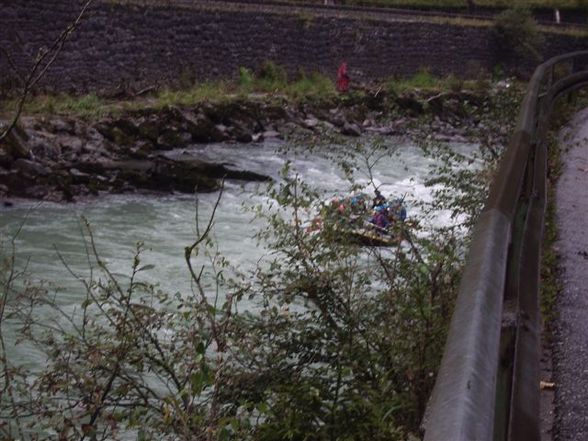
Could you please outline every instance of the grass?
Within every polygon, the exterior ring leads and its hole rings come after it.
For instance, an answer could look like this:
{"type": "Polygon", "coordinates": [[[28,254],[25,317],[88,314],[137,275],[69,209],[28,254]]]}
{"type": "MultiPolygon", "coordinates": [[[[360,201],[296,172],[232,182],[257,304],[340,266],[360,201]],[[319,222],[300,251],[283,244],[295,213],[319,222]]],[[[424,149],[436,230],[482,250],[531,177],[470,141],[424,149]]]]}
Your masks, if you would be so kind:
{"type": "MultiPolygon", "coordinates": [[[[89,119],[98,119],[107,115],[114,115],[124,111],[131,111],[146,108],[162,108],[168,106],[191,107],[206,102],[216,103],[245,98],[252,94],[270,98],[274,96],[285,97],[294,102],[325,100],[332,99],[338,96],[333,80],[323,74],[299,72],[296,80],[289,81],[283,68],[267,62],[256,76],[247,68],[240,68],[238,81],[211,81],[196,84],[191,87],[180,89],[165,88],[146,96],[115,100],[98,97],[94,94],[75,96],[61,94],[30,97],[25,105],[24,115],[50,115],[73,116],[89,119]]],[[[439,78],[424,68],[412,76],[404,78],[400,77],[389,78],[381,83],[383,89],[398,95],[413,91],[421,91],[427,93],[456,92],[464,89],[484,92],[489,87],[490,75],[482,75],[476,80],[463,80],[452,75],[439,78]]],[[[16,107],[16,100],[8,100],[0,109],[0,115],[10,115],[16,107]]],[[[367,92],[361,87],[354,90],[352,81],[352,93],[362,94],[367,92]]]]}
{"type": "Polygon", "coordinates": [[[467,89],[480,90],[479,82],[483,80],[486,85],[484,88],[487,88],[488,78],[484,77],[477,80],[463,80],[453,75],[449,75],[444,77],[438,77],[429,72],[427,69],[422,69],[413,76],[405,78],[390,78],[384,83],[384,87],[392,93],[400,94],[418,89],[418,90],[441,93],[442,92],[459,91],[463,89],[467,89]]]}
{"type": "Polygon", "coordinates": [[[230,89],[229,84],[223,81],[216,81],[214,82],[205,82],[183,90],[177,90],[166,88],[157,93],[154,98],[155,103],[155,107],[163,107],[171,105],[184,106],[189,106],[198,104],[204,102],[217,102],[227,99],[230,95],[230,89]]]}
{"type": "MultiPolygon", "coordinates": [[[[100,117],[107,113],[109,105],[107,101],[92,94],[80,96],[74,96],[62,94],[56,95],[42,95],[29,98],[25,104],[24,111],[25,114],[46,114],[77,115],[82,117],[91,118],[100,117]]],[[[17,100],[13,99],[6,102],[0,109],[0,113],[9,113],[16,109],[17,104],[17,100]]]]}
{"type": "MultiPolygon", "coordinates": [[[[30,97],[25,104],[24,115],[50,115],[75,116],[87,119],[97,119],[107,115],[112,115],[127,110],[135,110],[143,108],[160,108],[168,106],[177,106],[184,107],[195,106],[204,102],[220,102],[244,97],[250,94],[275,95],[285,96],[296,102],[308,99],[322,99],[336,96],[335,85],[331,79],[318,73],[300,74],[298,80],[288,81],[284,70],[270,63],[266,63],[258,76],[253,75],[247,69],[241,68],[239,82],[213,81],[196,84],[189,88],[179,89],[164,88],[149,96],[117,100],[101,98],[93,94],[74,96],[61,94],[55,95],[43,95],[30,97]]],[[[16,107],[18,100],[12,99],[2,103],[0,114],[10,115],[16,107]]]]}

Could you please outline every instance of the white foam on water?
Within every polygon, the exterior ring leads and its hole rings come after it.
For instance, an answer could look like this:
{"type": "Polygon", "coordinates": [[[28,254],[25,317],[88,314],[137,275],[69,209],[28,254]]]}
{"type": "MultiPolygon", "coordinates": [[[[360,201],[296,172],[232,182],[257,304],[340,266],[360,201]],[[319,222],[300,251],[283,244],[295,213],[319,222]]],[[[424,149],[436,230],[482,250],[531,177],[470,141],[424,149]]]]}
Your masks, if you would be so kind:
{"type": "MultiPolygon", "coordinates": [[[[141,273],[142,281],[158,284],[163,291],[187,293],[192,289],[183,251],[196,239],[195,210],[197,197],[201,219],[200,230],[204,229],[218,197],[218,193],[205,193],[196,195],[143,196],[139,195],[111,195],[87,202],[75,204],[28,203],[0,212],[0,229],[4,237],[14,231],[25,221],[16,243],[19,262],[29,261],[29,272],[33,280],[49,280],[62,287],[58,300],[69,312],[83,300],[83,291],[80,283],[71,276],[57,255],[56,249],[74,272],[88,278],[90,271],[87,255],[87,246],[81,232],[80,216],[85,216],[91,224],[97,248],[102,259],[118,274],[130,275],[133,254],[138,242],[144,242],[146,249],[142,258],[142,264],[153,264],[155,269],[141,273]]],[[[309,155],[295,150],[288,155],[275,152],[276,145],[252,145],[245,146],[220,144],[177,151],[169,153],[229,163],[236,169],[250,170],[279,179],[281,169],[288,160],[292,161],[292,166],[302,179],[315,186],[328,198],[337,195],[348,195],[349,183],[330,156],[318,150],[309,155]]],[[[264,226],[263,221],[254,220],[251,212],[243,210],[242,206],[259,204],[269,201],[264,191],[265,184],[227,181],[215,218],[213,235],[221,252],[241,271],[252,270],[267,253],[266,249],[258,244],[253,235],[264,226]]],[[[383,158],[373,169],[373,183],[390,199],[404,196],[409,216],[419,218],[421,212],[414,202],[431,200],[433,188],[424,186],[435,158],[425,157],[420,149],[411,144],[398,147],[393,154],[383,158]]],[[[358,182],[366,186],[366,192],[371,195],[373,189],[365,169],[356,174],[358,182]]],[[[439,213],[429,222],[448,226],[453,222],[448,213],[439,213]]],[[[39,357],[29,352],[21,354],[24,358],[39,357]]],[[[475,149],[475,146],[459,146],[460,149],[475,149]]],[[[248,309],[246,302],[240,309],[248,309]]]]}

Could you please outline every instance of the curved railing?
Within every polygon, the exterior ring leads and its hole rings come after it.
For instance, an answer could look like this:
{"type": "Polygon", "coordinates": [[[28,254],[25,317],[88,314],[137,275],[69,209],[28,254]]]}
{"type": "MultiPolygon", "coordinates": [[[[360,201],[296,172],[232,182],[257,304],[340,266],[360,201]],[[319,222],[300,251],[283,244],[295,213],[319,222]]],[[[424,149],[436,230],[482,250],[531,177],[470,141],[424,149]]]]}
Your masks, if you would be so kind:
{"type": "Polygon", "coordinates": [[[545,137],[556,98],[588,84],[588,50],[554,57],[538,67],[529,83],[516,128],[491,187],[488,199],[474,231],[439,373],[424,419],[425,441],[488,441],[493,440],[532,441],[540,439],[539,416],[539,366],[540,344],[539,273],[546,198],[546,154],[545,137]]]}

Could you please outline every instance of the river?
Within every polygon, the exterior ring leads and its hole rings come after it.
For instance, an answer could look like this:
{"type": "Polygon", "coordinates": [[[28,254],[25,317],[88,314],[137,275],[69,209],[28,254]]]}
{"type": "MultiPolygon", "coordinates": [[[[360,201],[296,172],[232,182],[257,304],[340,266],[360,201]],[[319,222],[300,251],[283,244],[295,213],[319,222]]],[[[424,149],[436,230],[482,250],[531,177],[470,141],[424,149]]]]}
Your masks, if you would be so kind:
{"type": "MultiPolygon", "coordinates": [[[[20,266],[27,262],[29,277],[35,281],[48,281],[58,290],[58,301],[66,308],[80,303],[84,292],[79,282],[70,274],[59,255],[75,273],[87,278],[90,272],[80,219],[83,215],[91,225],[99,253],[116,274],[130,275],[133,254],[137,243],[144,242],[146,248],[141,264],[153,264],[154,268],[144,273],[143,280],[159,284],[161,290],[173,293],[190,289],[190,279],[184,259],[184,248],[195,239],[195,201],[198,197],[201,217],[205,219],[209,216],[219,193],[193,195],[179,194],[175,195],[107,195],[83,202],[72,204],[40,203],[18,201],[13,208],[4,208],[0,213],[0,230],[4,240],[22,227],[16,241],[17,258],[20,266]]],[[[344,175],[328,154],[318,149],[310,154],[292,150],[286,152],[283,144],[268,143],[245,146],[220,144],[168,152],[169,156],[192,155],[232,164],[236,168],[245,169],[267,174],[278,180],[280,170],[287,161],[292,161],[293,167],[305,181],[314,185],[323,193],[325,198],[345,194],[349,184],[344,175]]],[[[226,183],[215,220],[214,235],[221,251],[233,264],[243,270],[253,267],[267,251],[253,236],[263,226],[261,220],[254,220],[251,212],[243,209],[243,205],[261,204],[268,199],[263,192],[266,184],[233,182],[226,183]]],[[[411,144],[403,144],[390,150],[392,154],[384,156],[373,168],[373,179],[384,195],[394,197],[405,196],[409,217],[420,217],[419,209],[415,207],[415,202],[430,199],[432,190],[424,185],[435,162],[434,158],[424,155],[421,149],[411,144]]],[[[438,213],[433,223],[451,222],[447,213],[438,213]]],[[[365,167],[356,175],[359,182],[368,183],[365,167]]],[[[39,356],[23,350],[16,350],[22,358],[39,356]]],[[[464,151],[474,149],[471,145],[455,146],[464,151]]]]}

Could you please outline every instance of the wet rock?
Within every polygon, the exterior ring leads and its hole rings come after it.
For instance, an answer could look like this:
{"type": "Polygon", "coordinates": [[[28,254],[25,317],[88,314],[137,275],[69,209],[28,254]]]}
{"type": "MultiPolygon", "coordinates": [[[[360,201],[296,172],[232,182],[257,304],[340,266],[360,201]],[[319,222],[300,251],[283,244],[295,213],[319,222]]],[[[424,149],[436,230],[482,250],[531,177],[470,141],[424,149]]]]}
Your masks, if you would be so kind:
{"type": "Polygon", "coordinates": [[[15,161],[12,165],[13,169],[17,171],[24,176],[33,178],[37,176],[47,176],[49,173],[49,169],[41,164],[37,162],[20,158],[15,161]]]}
{"type": "Polygon", "coordinates": [[[146,119],[139,123],[137,127],[138,132],[141,137],[155,143],[160,136],[160,125],[156,119],[150,118],[151,119],[146,119]]]}
{"type": "Polygon", "coordinates": [[[68,121],[58,118],[51,120],[50,125],[50,129],[52,133],[64,133],[74,135],[75,133],[75,125],[72,121],[68,121]]]}
{"type": "Polygon", "coordinates": [[[65,169],[56,169],[58,170],[53,170],[47,180],[48,184],[57,189],[63,192],[63,191],[68,192],[70,187],[73,182],[73,178],[69,171],[65,169]]]}
{"type": "Polygon", "coordinates": [[[34,185],[26,187],[22,195],[23,196],[35,199],[43,199],[48,194],[49,190],[46,185],[34,185]]]}
{"type": "Polygon", "coordinates": [[[424,114],[424,108],[422,103],[418,101],[419,100],[412,96],[401,96],[396,99],[397,105],[401,108],[408,112],[411,116],[418,116],[424,114]]]}
{"type": "Polygon", "coordinates": [[[83,143],[81,150],[81,153],[86,157],[94,156],[97,157],[104,156],[102,157],[107,157],[111,156],[112,148],[107,147],[104,140],[96,141],[92,140],[87,142],[83,143]]]}
{"type": "Polygon", "coordinates": [[[70,176],[72,177],[75,182],[81,182],[86,183],[90,181],[90,174],[82,172],[79,170],[75,168],[71,168],[69,171],[70,176]]]}
{"type": "Polygon", "coordinates": [[[211,178],[220,179],[233,179],[251,181],[267,181],[271,179],[270,177],[246,170],[238,170],[230,168],[225,164],[213,163],[196,159],[184,159],[180,161],[175,161],[175,166],[186,169],[211,178]]]}
{"type": "Polygon", "coordinates": [[[253,132],[243,125],[237,124],[233,126],[229,132],[231,137],[238,142],[243,143],[250,143],[253,139],[253,132]]]}
{"type": "Polygon", "coordinates": [[[344,135],[357,137],[361,135],[362,132],[360,127],[356,124],[346,122],[343,126],[340,131],[340,133],[344,135]]]}
{"type": "Polygon", "coordinates": [[[125,132],[119,127],[112,127],[108,134],[106,138],[115,144],[121,146],[126,146],[130,145],[135,141],[135,137],[125,132]]]}
{"type": "Polygon", "coordinates": [[[379,90],[374,93],[368,93],[365,98],[365,104],[368,109],[372,110],[381,111],[385,110],[387,103],[387,99],[389,94],[383,90],[379,90]]]}
{"type": "Polygon", "coordinates": [[[159,149],[169,150],[175,148],[181,147],[185,145],[190,142],[192,138],[191,134],[187,132],[179,131],[175,128],[171,128],[166,130],[157,138],[156,147],[159,149]]]}
{"type": "Polygon", "coordinates": [[[347,122],[347,121],[341,109],[335,108],[336,109],[331,109],[329,110],[329,114],[328,121],[336,127],[342,128],[347,122]]]}
{"type": "Polygon", "coordinates": [[[135,125],[129,118],[120,118],[116,120],[105,120],[95,126],[97,131],[108,140],[117,145],[126,146],[133,144],[139,134],[138,128],[135,125]]]}
{"type": "Polygon", "coordinates": [[[187,131],[192,135],[192,141],[199,143],[218,142],[224,141],[228,139],[228,137],[222,125],[218,126],[204,114],[200,113],[195,116],[190,118],[187,125],[187,131]]]}
{"type": "Polygon", "coordinates": [[[0,149],[0,167],[9,168],[12,164],[14,160],[14,157],[9,153],[3,149],[0,149]]]}
{"type": "Polygon", "coordinates": [[[312,129],[316,128],[319,124],[320,123],[319,120],[314,117],[309,117],[311,118],[306,118],[303,122],[303,126],[306,128],[312,129]]]}
{"type": "Polygon", "coordinates": [[[263,108],[262,112],[268,120],[275,121],[285,120],[288,116],[286,110],[281,106],[271,106],[271,105],[263,108]]]}
{"type": "Polygon", "coordinates": [[[274,130],[269,130],[262,133],[263,140],[264,139],[268,139],[281,138],[281,137],[280,133],[274,130]]]}
{"type": "Polygon", "coordinates": [[[214,128],[219,134],[221,139],[222,138],[224,140],[228,138],[228,127],[223,124],[216,124],[214,127],[214,128]]]}
{"type": "Polygon", "coordinates": [[[63,154],[76,155],[82,153],[82,148],[84,143],[83,140],[77,137],[69,136],[57,137],[56,143],[60,146],[60,149],[63,154]]]}
{"type": "Polygon", "coordinates": [[[143,140],[139,141],[128,149],[128,154],[130,158],[137,159],[144,159],[148,158],[153,151],[153,146],[150,141],[143,140]]]}
{"type": "Polygon", "coordinates": [[[57,160],[61,152],[60,148],[53,142],[49,142],[47,139],[37,136],[31,136],[30,148],[32,153],[34,157],[40,158],[44,158],[52,160],[57,160]]]}
{"type": "Polygon", "coordinates": [[[235,136],[235,140],[240,143],[249,143],[253,141],[253,136],[251,133],[245,132],[241,132],[243,133],[239,133],[235,136]]]}
{"type": "Polygon", "coordinates": [[[11,130],[7,136],[3,141],[3,150],[9,155],[16,158],[25,158],[30,156],[29,148],[27,144],[28,136],[25,131],[18,126],[11,130]]]}
{"type": "Polygon", "coordinates": [[[440,94],[433,97],[429,98],[426,102],[431,112],[437,115],[441,115],[443,112],[444,108],[444,104],[445,98],[444,94],[440,94]]]}

